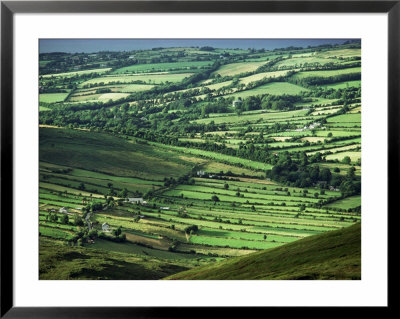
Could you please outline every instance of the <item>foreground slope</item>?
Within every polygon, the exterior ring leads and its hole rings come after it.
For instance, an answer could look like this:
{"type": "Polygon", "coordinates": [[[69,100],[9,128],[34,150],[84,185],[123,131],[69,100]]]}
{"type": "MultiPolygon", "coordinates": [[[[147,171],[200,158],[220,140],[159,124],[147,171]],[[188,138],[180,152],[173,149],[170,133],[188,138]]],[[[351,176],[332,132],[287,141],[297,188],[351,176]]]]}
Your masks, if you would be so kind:
{"type": "Polygon", "coordinates": [[[233,258],[213,265],[200,267],[172,275],[164,279],[182,279],[186,280],[195,279],[211,280],[268,279],[288,280],[293,279],[361,279],[361,225],[359,223],[343,229],[305,238],[270,250],[255,253],[242,257],[233,258]]]}
{"type": "Polygon", "coordinates": [[[174,263],[169,261],[148,257],[143,257],[136,255],[118,252],[105,251],[81,247],[73,247],[67,246],[59,242],[41,237],[39,242],[40,246],[39,253],[39,279],[44,280],[60,280],[81,279],[85,280],[89,279],[98,280],[155,280],[188,269],[178,262],[174,263]]]}

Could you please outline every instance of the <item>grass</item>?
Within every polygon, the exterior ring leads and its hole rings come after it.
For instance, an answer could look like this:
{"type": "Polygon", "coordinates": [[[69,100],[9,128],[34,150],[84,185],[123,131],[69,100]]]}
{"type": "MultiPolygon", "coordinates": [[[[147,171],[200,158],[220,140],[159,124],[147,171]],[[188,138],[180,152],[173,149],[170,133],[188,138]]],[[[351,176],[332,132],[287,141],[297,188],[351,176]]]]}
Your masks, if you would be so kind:
{"type": "Polygon", "coordinates": [[[341,60],[335,59],[326,59],[326,58],[311,56],[313,57],[295,57],[281,61],[275,64],[276,67],[287,67],[294,68],[303,66],[306,64],[315,64],[322,65],[330,63],[337,63],[341,60]]]}
{"type": "Polygon", "coordinates": [[[249,169],[243,168],[238,167],[226,164],[216,162],[212,161],[210,161],[205,164],[202,165],[202,169],[210,173],[218,173],[222,171],[225,173],[229,172],[229,171],[233,173],[234,174],[242,175],[243,174],[249,176],[259,176],[261,172],[257,172],[249,169]]]}
{"type": "Polygon", "coordinates": [[[74,102],[95,101],[106,102],[110,100],[113,101],[129,96],[129,94],[127,93],[117,93],[113,92],[115,93],[94,94],[86,95],[74,95],[69,98],[70,101],[74,102]]]}
{"type": "Polygon", "coordinates": [[[313,71],[311,71],[299,72],[293,75],[293,78],[297,78],[316,77],[329,77],[344,74],[356,73],[360,73],[361,71],[361,67],[354,67],[356,68],[352,68],[333,70],[313,71]]]}
{"type": "Polygon", "coordinates": [[[132,84],[124,86],[118,90],[123,93],[131,93],[145,91],[152,89],[155,86],[153,85],[135,84],[132,84]]]}
{"type": "Polygon", "coordinates": [[[361,114],[359,113],[353,113],[351,114],[344,114],[331,117],[327,119],[327,123],[341,123],[339,124],[348,123],[361,123],[361,114]]]}
{"type": "Polygon", "coordinates": [[[145,74],[131,75],[110,76],[100,77],[94,78],[80,84],[79,87],[83,87],[85,85],[105,85],[110,84],[114,82],[123,83],[133,83],[136,81],[140,81],[153,84],[159,84],[163,82],[180,82],[185,78],[190,76],[194,73],[165,74],[157,74],[143,73],[145,74]]]}
{"type": "Polygon", "coordinates": [[[305,92],[310,90],[305,88],[291,83],[285,82],[274,82],[259,86],[253,89],[247,90],[226,95],[227,98],[232,96],[236,98],[240,97],[245,98],[251,96],[262,95],[266,94],[275,95],[279,95],[288,94],[295,95],[301,92],[305,92]]]}
{"type": "Polygon", "coordinates": [[[137,64],[121,68],[116,70],[112,72],[113,74],[136,73],[141,73],[161,71],[171,71],[181,69],[186,69],[197,68],[211,65],[213,61],[196,61],[192,62],[182,62],[164,63],[142,64],[137,64]]]}
{"type": "Polygon", "coordinates": [[[42,106],[41,104],[39,107],[39,111],[42,112],[50,111],[52,109],[42,106]]]}
{"type": "Polygon", "coordinates": [[[353,57],[355,56],[360,57],[361,55],[361,49],[356,48],[354,49],[347,49],[331,50],[320,52],[317,53],[318,56],[323,57],[329,58],[330,57],[344,57],[342,58],[353,57]]]}
{"type": "Polygon", "coordinates": [[[240,78],[240,83],[243,83],[247,85],[248,83],[258,81],[265,78],[272,78],[286,75],[288,71],[284,70],[286,71],[281,71],[265,72],[259,73],[249,76],[240,78]]]}
{"type": "Polygon", "coordinates": [[[78,71],[68,72],[52,74],[43,75],[42,77],[44,78],[59,77],[70,77],[78,75],[88,74],[95,73],[102,74],[112,69],[110,68],[98,68],[100,69],[95,69],[78,71]]]}
{"type": "Polygon", "coordinates": [[[332,279],[342,280],[361,279],[361,223],[344,229],[313,236],[279,247],[260,252],[250,254],[243,257],[237,257],[211,265],[200,267],[170,276],[164,279],[181,280],[238,280],[242,279],[251,280],[267,280],[274,279],[278,280],[311,279],[317,279],[321,280],[332,279]]]}
{"type": "Polygon", "coordinates": [[[333,89],[337,90],[338,89],[342,89],[350,87],[361,87],[361,81],[359,80],[355,80],[357,81],[350,81],[340,82],[328,85],[320,86],[327,89],[333,89]]]}
{"type": "Polygon", "coordinates": [[[325,207],[334,208],[341,208],[348,209],[355,208],[361,205],[361,196],[352,196],[350,197],[338,200],[325,206],[325,207]]]}
{"type": "Polygon", "coordinates": [[[107,93],[100,95],[98,98],[99,101],[103,101],[105,102],[111,100],[113,101],[116,100],[129,96],[129,94],[125,93],[107,93]]]}
{"type": "MultiPolygon", "coordinates": [[[[330,172],[335,172],[333,171],[335,168],[339,168],[340,171],[339,174],[344,175],[346,175],[348,171],[348,170],[351,166],[346,164],[338,163],[319,163],[320,168],[328,168],[332,171],[330,172]]],[[[355,166],[356,170],[354,175],[361,176],[361,167],[359,166],[355,166]]]]}
{"type": "Polygon", "coordinates": [[[39,94],[39,102],[44,103],[52,103],[63,102],[68,95],[70,93],[41,93],[43,94],[39,94]]]}
{"type": "Polygon", "coordinates": [[[350,151],[346,151],[348,152],[339,152],[334,154],[330,154],[326,156],[326,160],[338,160],[340,161],[344,159],[342,158],[349,157],[350,157],[352,163],[357,162],[360,158],[361,160],[361,152],[359,151],[354,152],[350,151]]]}
{"type": "Polygon", "coordinates": [[[49,237],[55,239],[71,239],[73,236],[72,232],[66,231],[59,229],[51,227],[46,227],[41,225],[39,228],[40,235],[42,236],[49,237]]]}
{"type": "MultiPolygon", "coordinates": [[[[223,247],[228,246],[232,248],[241,248],[245,247],[251,249],[268,249],[274,247],[281,246],[283,243],[272,242],[268,241],[254,241],[237,239],[221,238],[201,236],[190,236],[190,242],[196,244],[203,244],[223,247]]],[[[260,238],[262,237],[260,234],[260,238]]]]}
{"type": "Polygon", "coordinates": [[[46,162],[89,170],[111,175],[125,177],[137,177],[147,179],[159,180],[167,176],[180,176],[181,174],[190,170],[192,164],[181,159],[177,156],[171,156],[170,152],[148,145],[129,142],[121,138],[102,133],[86,132],[77,130],[44,128],[40,128],[40,160],[46,162]]]}
{"type": "Polygon", "coordinates": [[[70,247],[55,241],[51,241],[41,238],[39,242],[39,280],[60,280],[83,279],[102,280],[106,279],[113,280],[154,280],[159,279],[171,274],[187,269],[187,266],[179,265],[152,257],[142,257],[128,253],[94,249],[90,247],[70,247]]]}
{"type": "MultiPolygon", "coordinates": [[[[272,168],[272,164],[263,163],[245,159],[237,157],[209,151],[205,151],[192,148],[172,146],[166,146],[168,145],[163,146],[158,144],[160,147],[164,147],[168,149],[174,150],[186,154],[193,155],[214,160],[228,164],[237,165],[242,165],[243,167],[258,170],[266,170],[272,168]]],[[[156,143],[151,143],[154,144],[156,143]]]]}
{"type": "Polygon", "coordinates": [[[234,63],[223,65],[214,73],[223,76],[232,76],[237,75],[242,73],[251,72],[255,71],[256,69],[266,63],[265,61],[262,61],[258,62],[248,62],[234,63]]]}
{"type": "Polygon", "coordinates": [[[239,115],[233,115],[221,116],[213,118],[209,118],[201,119],[193,121],[193,122],[198,123],[208,124],[212,121],[216,124],[226,123],[229,124],[234,124],[242,122],[265,121],[275,121],[280,119],[285,121],[294,119],[294,118],[302,116],[308,112],[305,110],[294,110],[296,111],[278,112],[268,112],[259,114],[239,115]]]}
{"type": "Polygon", "coordinates": [[[72,169],[69,173],[70,176],[91,178],[100,180],[117,182],[124,183],[132,184],[155,185],[162,185],[162,183],[160,182],[129,177],[124,177],[104,174],[97,172],[86,170],[74,168],[73,169],[69,167],[60,165],[56,165],[42,162],[39,167],[44,170],[47,170],[51,172],[56,172],[59,170],[68,169],[72,169]]]}

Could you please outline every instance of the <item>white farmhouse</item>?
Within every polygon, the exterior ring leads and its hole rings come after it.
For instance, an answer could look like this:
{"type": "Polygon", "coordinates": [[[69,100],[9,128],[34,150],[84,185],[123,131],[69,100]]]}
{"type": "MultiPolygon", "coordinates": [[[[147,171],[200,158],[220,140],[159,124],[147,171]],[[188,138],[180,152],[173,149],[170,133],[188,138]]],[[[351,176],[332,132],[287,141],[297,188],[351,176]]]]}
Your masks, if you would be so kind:
{"type": "Polygon", "coordinates": [[[107,232],[111,231],[110,230],[110,225],[107,223],[103,223],[102,226],[102,231],[107,232]]]}
{"type": "Polygon", "coordinates": [[[127,198],[126,202],[133,203],[138,203],[143,204],[144,202],[143,198],[127,198]]]}
{"type": "Polygon", "coordinates": [[[59,209],[59,213],[67,214],[68,213],[68,209],[64,207],[63,207],[59,209]]]}
{"type": "Polygon", "coordinates": [[[201,177],[205,175],[205,172],[200,170],[201,171],[197,171],[197,176],[200,176],[201,177]]]}

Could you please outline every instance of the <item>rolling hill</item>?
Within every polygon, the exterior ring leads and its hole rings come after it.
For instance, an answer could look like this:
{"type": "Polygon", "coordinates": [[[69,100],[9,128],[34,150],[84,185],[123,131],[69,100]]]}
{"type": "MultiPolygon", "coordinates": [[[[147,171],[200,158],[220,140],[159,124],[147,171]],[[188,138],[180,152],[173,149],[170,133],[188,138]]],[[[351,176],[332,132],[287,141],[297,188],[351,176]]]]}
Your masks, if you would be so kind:
{"type": "Polygon", "coordinates": [[[322,280],[331,279],[345,280],[352,279],[361,279],[361,223],[339,230],[308,237],[286,245],[260,252],[253,253],[242,257],[237,257],[214,264],[196,268],[169,276],[163,279],[204,280],[237,280],[244,279],[249,280],[260,279],[267,280],[271,279],[286,280],[301,279],[306,280],[318,279],[322,280]]]}

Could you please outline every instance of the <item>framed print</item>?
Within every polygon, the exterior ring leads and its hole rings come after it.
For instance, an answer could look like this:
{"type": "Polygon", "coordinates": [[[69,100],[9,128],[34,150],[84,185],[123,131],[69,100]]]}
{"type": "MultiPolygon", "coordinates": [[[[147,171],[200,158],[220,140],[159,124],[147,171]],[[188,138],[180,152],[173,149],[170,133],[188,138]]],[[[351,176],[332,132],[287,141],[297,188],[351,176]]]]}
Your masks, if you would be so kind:
{"type": "Polygon", "coordinates": [[[248,307],[287,307],[294,310],[312,307],[389,307],[389,213],[398,209],[393,190],[398,181],[399,3],[395,1],[70,1],[2,1],[1,14],[1,317],[172,317],[183,316],[189,307],[221,314],[228,307],[238,307],[238,311],[249,311],[248,307]]]}

